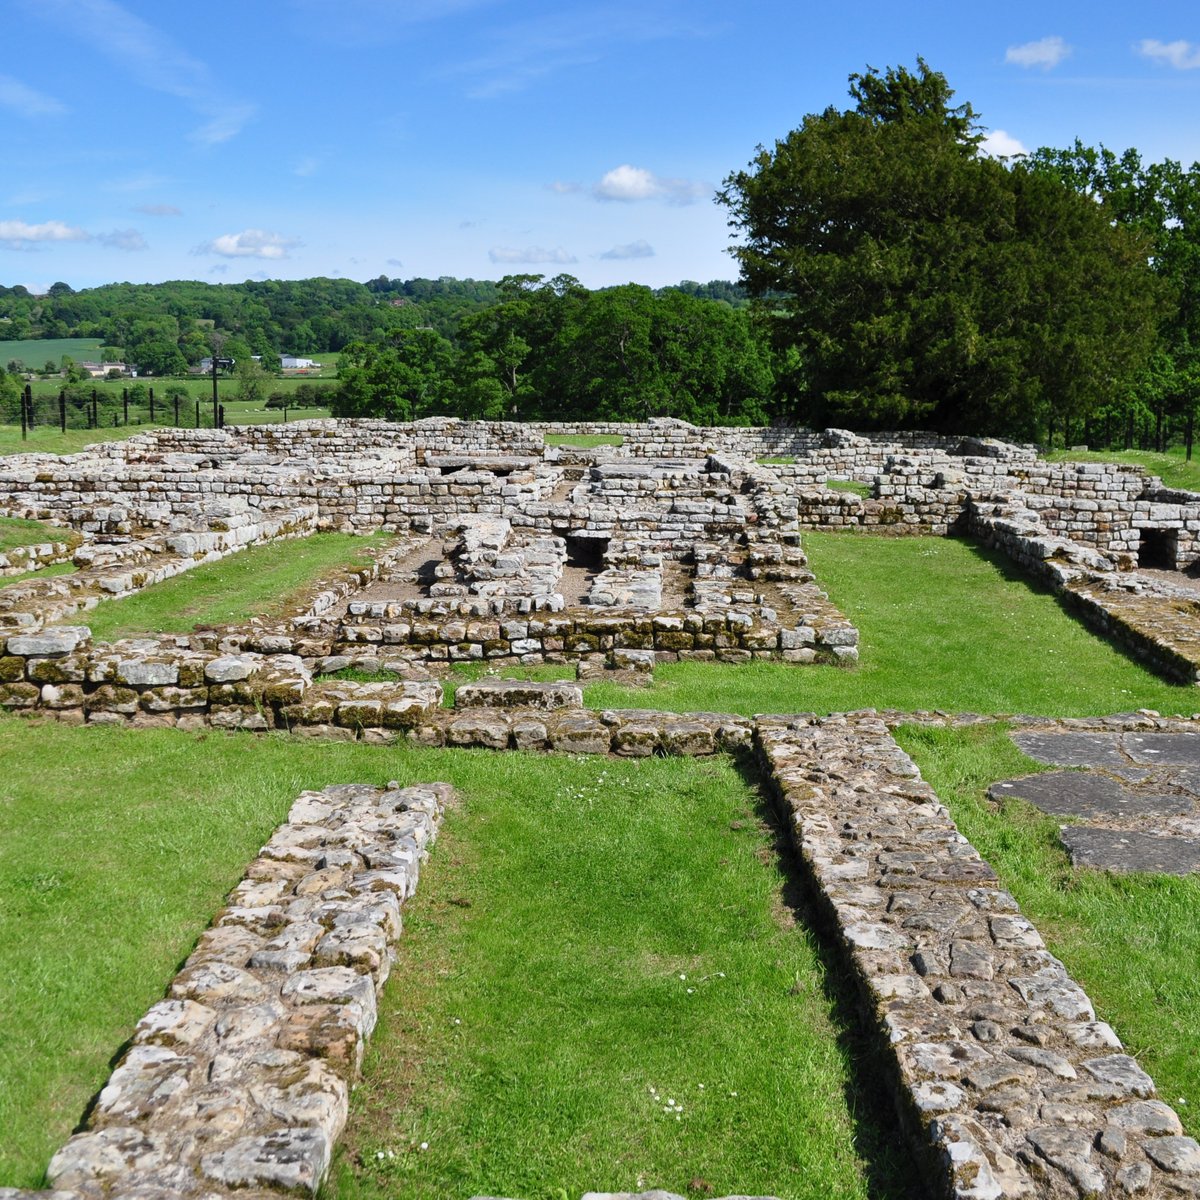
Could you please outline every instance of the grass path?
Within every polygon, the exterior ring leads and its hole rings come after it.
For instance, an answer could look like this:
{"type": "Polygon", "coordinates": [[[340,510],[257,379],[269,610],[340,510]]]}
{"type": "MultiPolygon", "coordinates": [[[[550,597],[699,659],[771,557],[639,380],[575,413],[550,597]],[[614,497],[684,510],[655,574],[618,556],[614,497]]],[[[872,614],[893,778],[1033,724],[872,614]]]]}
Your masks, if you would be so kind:
{"type": "Polygon", "coordinates": [[[160,632],[186,633],[199,625],[224,625],[282,613],[292,595],[338,568],[366,562],[372,549],[378,549],[389,540],[386,534],[367,537],[327,533],[251,547],[217,561],[202,565],[122,599],[104,602],[92,611],[68,619],[74,623],[87,622],[97,642],[160,632]]]}
{"type": "Polygon", "coordinates": [[[449,815],[439,860],[407,914],[397,985],[389,991],[327,1196],[348,1200],[488,1195],[552,1198],[592,1190],[639,1191],[655,1187],[690,1194],[769,1194],[787,1198],[902,1195],[908,1179],[861,1087],[871,1071],[854,1074],[853,1050],[841,1036],[814,945],[784,898],[784,874],[752,793],[729,761],[585,759],[547,779],[548,760],[512,755],[492,759],[498,783],[471,792],[463,811],[449,815]]]}

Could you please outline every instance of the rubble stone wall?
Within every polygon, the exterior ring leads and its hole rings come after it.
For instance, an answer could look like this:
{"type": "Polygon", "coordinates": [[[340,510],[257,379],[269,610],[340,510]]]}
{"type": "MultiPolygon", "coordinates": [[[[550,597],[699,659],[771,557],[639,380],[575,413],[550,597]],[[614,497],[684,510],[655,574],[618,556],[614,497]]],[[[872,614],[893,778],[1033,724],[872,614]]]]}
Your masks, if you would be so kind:
{"type": "Polygon", "coordinates": [[[1060,1200],[1107,1195],[1178,1196],[1200,1192],[1200,1145],[1184,1134],[1178,1115],[1155,1096],[1155,1085],[1106,1024],[974,847],[958,832],[949,813],[875,715],[758,719],[755,742],[833,939],[857,981],[864,1014],[891,1062],[896,1096],[923,1161],[931,1192],[964,1200],[997,1200],[1001,1197],[1060,1200]]]}
{"type": "Polygon", "coordinates": [[[413,893],[453,791],[448,784],[411,787],[334,786],[300,795],[171,984],[167,996],[148,1010],[80,1131],[54,1155],[46,1174],[58,1200],[95,1200],[112,1195],[205,1197],[315,1193],[330,1167],[334,1145],[347,1121],[349,1092],[358,1078],[365,1045],[376,1024],[377,998],[389,976],[405,903],[413,893]]]}

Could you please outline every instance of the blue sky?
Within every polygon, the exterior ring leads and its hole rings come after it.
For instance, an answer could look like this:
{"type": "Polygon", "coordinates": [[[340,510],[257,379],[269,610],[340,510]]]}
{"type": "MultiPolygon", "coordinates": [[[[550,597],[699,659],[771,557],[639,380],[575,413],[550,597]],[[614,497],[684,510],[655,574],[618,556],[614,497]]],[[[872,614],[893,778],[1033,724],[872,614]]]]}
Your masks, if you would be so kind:
{"type": "Polygon", "coordinates": [[[1190,163],[1200,158],[1200,7],[1178,0],[1117,6],[1090,3],[811,3],[806,0],[616,0],[209,0],[203,5],[143,0],[0,0],[7,53],[0,64],[0,282],[43,289],[57,279],[79,288],[117,280],[418,276],[569,272],[592,287],[631,280],[651,284],[736,277],[725,214],[711,199],[723,179],[813,111],[846,106],[849,73],[927,59],[978,112],[1001,151],[1082,141],[1190,163]]]}

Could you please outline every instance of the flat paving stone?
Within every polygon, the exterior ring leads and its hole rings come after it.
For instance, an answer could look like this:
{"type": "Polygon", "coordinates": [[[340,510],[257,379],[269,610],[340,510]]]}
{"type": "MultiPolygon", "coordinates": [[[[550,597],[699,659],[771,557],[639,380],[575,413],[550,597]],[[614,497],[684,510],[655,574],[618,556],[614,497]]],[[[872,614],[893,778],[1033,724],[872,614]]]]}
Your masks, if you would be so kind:
{"type": "Polygon", "coordinates": [[[1118,766],[1127,764],[1127,760],[1121,750],[1120,735],[1115,733],[1049,732],[1017,731],[1012,734],[1012,739],[1026,755],[1048,765],[1084,767],[1091,766],[1118,766]]]}
{"type": "Polygon", "coordinates": [[[1186,733],[1149,733],[1143,734],[1127,733],[1122,736],[1122,745],[1127,755],[1136,762],[1154,766],[1170,764],[1200,767],[1200,734],[1186,733]]]}
{"type": "Polygon", "coordinates": [[[1060,838],[1074,866],[1121,872],[1146,872],[1185,875],[1200,869],[1200,841],[1176,837],[1162,837],[1126,831],[1117,831],[1084,825],[1062,827],[1060,838]]]}
{"type": "Polygon", "coordinates": [[[991,799],[999,801],[1014,797],[1026,800],[1052,816],[1092,818],[1124,818],[1146,816],[1165,816],[1191,812],[1192,804],[1186,797],[1166,795],[1147,795],[1134,792],[1107,776],[1091,772],[1059,771],[999,782],[989,786],[988,794],[991,799]]]}

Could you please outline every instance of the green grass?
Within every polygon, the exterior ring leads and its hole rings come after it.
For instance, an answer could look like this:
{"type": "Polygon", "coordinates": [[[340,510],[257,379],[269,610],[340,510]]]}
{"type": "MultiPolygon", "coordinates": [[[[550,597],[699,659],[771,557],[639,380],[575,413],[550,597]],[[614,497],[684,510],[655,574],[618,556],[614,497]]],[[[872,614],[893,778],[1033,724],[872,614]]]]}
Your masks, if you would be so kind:
{"type": "Polygon", "coordinates": [[[547,1195],[550,1187],[633,1186],[637,1177],[681,1191],[700,1176],[723,1195],[741,1188],[784,1196],[898,1196],[906,1178],[878,1115],[862,1046],[843,1027],[847,1002],[784,895],[784,874],[753,790],[728,760],[613,760],[295,742],[286,738],[71,727],[2,718],[0,804],[6,835],[0,842],[0,1100],[0,1185],[32,1186],[109,1072],[111,1058],[168,981],[223,897],[299,791],[332,783],[451,780],[461,792],[414,900],[336,1177],[343,1196],[408,1195],[547,1195]],[[660,1111],[669,1097],[684,1105],[680,1122],[660,1111]]]}
{"type": "Polygon", "coordinates": [[[605,446],[623,446],[624,438],[618,435],[550,434],[546,434],[544,440],[546,445],[582,449],[590,449],[605,446]]]}
{"type": "Polygon", "coordinates": [[[47,362],[53,362],[57,367],[64,355],[69,356],[77,363],[87,360],[98,360],[103,342],[96,338],[68,338],[64,339],[32,339],[0,341],[0,369],[4,369],[11,360],[19,360],[28,371],[41,371],[47,362]]]}
{"type": "Polygon", "coordinates": [[[34,578],[46,578],[75,574],[77,569],[73,563],[68,561],[63,561],[50,564],[40,569],[28,571],[13,575],[0,576],[0,589],[13,584],[22,583],[34,578]]]}
{"type": "Polygon", "coordinates": [[[207,563],[123,599],[106,602],[71,621],[86,621],[98,642],[154,633],[186,633],[198,626],[235,624],[255,617],[267,618],[285,612],[291,596],[337,568],[367,562],[371,551],[388,543],[387,535],[359,536],[327,533],[248,548],[213,563],[207,563]]]}
{"type": "Polygon", "coordinates": [[[1085,451],[1060,450],[1044,455],[1047,460],[1057,462],[1110,462],[1144,466],[1150,474],[1159,475],[1168,487],[1200,492],[1200,446],[1195,447],[1193,461],[1186,462],[1184,448],[1180,446],[1171,449],[1164,453],[1137,450],[1085,451]]]}
{"type": "Polygon", "coordinates": [[[927,780],[950,809],[958,827],[992,865],[1056,954],[1090,995],[1101,1018],[1109,1021],[1127,1046],[1156,1081],[1161,1098],[1176,1107],[1190,1134],[1200,1134],[1200,1059],[1196,1054],[1196,1031],[1200,1026],[1200,921],[1200,876],[1115,875],[1073,868],[1057,837],[1058,823],[1023,801],[1011,799],[1000,808],[985,800],[988,784],[1046,769],[1019,752],[1002,727],[980,727],[954,731],[912,726],[900,729],[897,739],[917,762],[927,780]]]}
{"type": "MultiPolygon", "coordinates": [[[[813,947],[782,895],[783,877],[752,793],[729,761],[577,761],[508,755],[489,759],[495,778],[473,789],[448,821],[438,861],[407,914],[396,987],[389,990],[328,1195],[349,1199],[486,1195],[549,1197],[595,1189],[688,1191],[693,1180],[705,1180],[715,1195],[744,1192],[793,1197],[867,1195],[845,1095],[860,1105],[813,947]],[[662,1111],[673,1099],[683,1113],[662,1111]]],[[[881,1131],[866,1121],[858,1131],[882,1177],[900,1172],[879,1160],[881,1131]]]]}
{"type": "Polygon", "coordinates": [[[783,455],[779,456],[765,456],[757,458],[756,462],[762,465],[793,465],[796,461],[795,456],[783,455]]]}
{"type": "Polygon", "coordinates": [[[827,479],[824,486],[831,490],[852,493],[864,498],[870,497],[872,493],[872,486],[855,480],[827,479]]]}
{"type": "Polygon", "coordinates": [[[1200,710],[1200,692],[1163,681],[1066,613],[1052,594],[1033,584],[1006,559],[964,540],[938,538],[881,538],[831,533],[806,533],[803,541],[819,583],[861,632],[861,662],[856,668],[801,667],[765,662],[741,666],[683,663],[658,666],[654,685],[634,691],[598,683],[585,692],[591,705],[651,707],[682,711],[710,709],[743,713],[852,710],[864,707],[1058,715],[1094,715],[1148,708],[1187,715],[1200,710]]]}
{"type": "Polygon", "coordinates": [[[19,426],[0,425],[0,455],[29,453],[68,454],[77,453],[86,446],[101,442],[122,440],[147,431],[153,427],[147,424],[139,426],[132,425],[91,430],[68,428],[64,434],[57,426],[37,426],[28,433],[27,439],[22,440],[19,426]]]}
{"type": "Polygon", "coordinates": [[[0,553],[22,547],[70,540],[72,535],[70,530],[33,520],[0,516],[0,553]]]}

